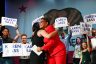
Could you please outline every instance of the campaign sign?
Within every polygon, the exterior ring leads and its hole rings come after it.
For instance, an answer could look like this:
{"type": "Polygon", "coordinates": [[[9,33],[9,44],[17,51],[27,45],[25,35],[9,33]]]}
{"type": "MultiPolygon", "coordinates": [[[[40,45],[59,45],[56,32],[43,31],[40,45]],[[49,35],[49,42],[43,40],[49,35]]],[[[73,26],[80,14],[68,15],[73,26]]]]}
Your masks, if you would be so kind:
{"type": "Polygon", "coordinates": [[[22,56],[29,56],[31,51],[33,50],[31,50],[32,48],[32,44],[22,44],[22,52],[23,50],[22,56]]]}
{"type": "Polygon", "coordinates": [[[76,26],[72,26],[70,27],[72,32],[72,36],[76,35],[80,35],[81,34],[80,31],[80,25],[74,25],[76,26]]]}
{"type": "Polygon", "coordinates": [[[17,23],[17,19],[12,18],[2,17],[1,22],[2,25],[5,26],[15,26],[17,23]]]}
{"type": "Polygon", "coordinates": [[[31,51],[32,45],[32,44],[27,43],[29,44],[16,43],[3,43],[3,55],[1,56],[5,57],[18,56],[29,56],[31,51]]]}
{"type": "Polygon", "coordinates": [[[61,27],[65,27],[68,26],[68,22],[66,17],[59,17],[55,19],[55,28],[61,27]]]}
{"type": "Polygon", "coordinates": [[[3,43],[3,55],[1,56],[5,57],[16,56],[22,56],[22,48],[20,43],[3,43]]]}
{"type": "Polygon", "coordinates": [[[91,14],[84,16],[84,22],[88,22],[92,21],[92,22],[96,23],[96,14],[91,14]]]}
{"type": "MultiPolygon", "coordinates": [[[[92,26],[91,22],[80,22],[81,33],[84,34],[85,34],[91,31],[92,30],[92,26]]],[[[91,33],[90,32],[90,34],[91,34],[91,33]]]]}

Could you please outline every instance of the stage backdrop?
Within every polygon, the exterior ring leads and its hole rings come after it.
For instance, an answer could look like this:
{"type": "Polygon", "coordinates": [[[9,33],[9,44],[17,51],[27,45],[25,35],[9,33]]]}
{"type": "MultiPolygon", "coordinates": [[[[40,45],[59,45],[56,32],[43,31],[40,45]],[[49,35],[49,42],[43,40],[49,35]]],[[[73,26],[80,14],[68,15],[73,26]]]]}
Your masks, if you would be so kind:
{"type": "MultiPolygon", "coordinates": [[[[61,1],[57,0],[4,0],[6,1],[5,4],[5,16],[12,18],[17,18],[18,20],[18,24],[20,28],[19,28],[21,33],[26,33],[29,37],[32,33],[31,29],[32,25],[32,22],[34,19],[39,17],[47,12],[52,9],[57,9],[59,10],[66,9],[67,13],[68,12],[70,13],[66,14],[71,16],[68,18],[68,19],[75,14],[75,13],[73,15],[73,12],[75,12],[77,11],[73,11],[69,10],[67,11],[67,7],[68,8],[72,8],[77,10],[81,12],[82,16],[89,14],[94,13],[96,12],[95,2],[96,2],[95,0],[87,0],[89,1],[83,0],[74,1],[72,0],[59,0],[61,1]]],[[[10,28],[12,33],[13,38],[15,35],[14,30],[15,32],[14,28],[10,28]]],[[[74,21],[75,22],[71,22],[72,23],[76,22],[74,21]]],[[[71,20],[72,20],[71,18],[70,22],[71,20]]]]}
{"type": "MultiPolygon", "coordinates": [[[[18,20],[19,29],[21,33],[25,33],[30,37],[32,33],[32,21],[37,18],[43,15],[46,16],[46,15],[50,17],[49,13],[51,13],[50,10],[53,11],[51,10],[55,10],[55,12],[54,14],[53,13],[51,14],[53,15],[57,14],[56,15],[56,17],[52,16],[52,18],[51,19],[51,23],[54,23],[54,20],[57,16],[58,17],[64,16],[68,18],[68,22],[70,22],[72,26],[76,23],[77,24],[79,24],[79,22],[83,22],[82,16],[94,13],[96,13],[96,0],[5,0],[5,16],[11,18],[17,18],[18,20]],[[58,14],[56,13],[58,11],[60,12],[58,14]]],[[[11,36],[14,37],[15,35],[15,31],[13,27],[7,27],[9,28],[11,32],[11,36]]]]}

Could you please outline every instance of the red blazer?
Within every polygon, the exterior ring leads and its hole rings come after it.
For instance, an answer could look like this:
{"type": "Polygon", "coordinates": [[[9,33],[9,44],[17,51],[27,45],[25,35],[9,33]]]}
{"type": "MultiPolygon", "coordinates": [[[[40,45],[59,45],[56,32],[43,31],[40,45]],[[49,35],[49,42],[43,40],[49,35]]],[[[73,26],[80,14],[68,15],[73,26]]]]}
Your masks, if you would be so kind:
{"type": "MultiPolygon", "coordinates": [[[[61,42],[58,34],[57,33],[54,37],[47,39],[49,38],[44,38],[44,43],[46,44],[41,48],[44,50],[49,52],[50,56],[54,55],[60,51],[62,50],[65,51],[66,54],[66,49],[64,44],[61,42]]],[[[54,29],[53,25],[49,25],[46,29],[45,27],[45,31],[48,33],[52,33],[51,32],[55,31],[55,27],[54,29]]]]}

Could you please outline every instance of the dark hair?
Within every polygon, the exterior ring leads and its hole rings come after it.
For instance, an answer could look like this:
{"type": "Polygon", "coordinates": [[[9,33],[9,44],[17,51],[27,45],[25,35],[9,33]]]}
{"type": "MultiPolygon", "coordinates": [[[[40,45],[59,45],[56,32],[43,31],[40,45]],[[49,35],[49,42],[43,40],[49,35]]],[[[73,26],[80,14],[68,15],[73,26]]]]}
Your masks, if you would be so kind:
{"type": "Polygon", "coordinates": [[[92,28],[92,36],[95,37],[96,35],[96,29],[92,28]],[[95,31],[95,32],[94,33],[94,31],[95,31]]]}
{"type": "Polygon", "coordinates": [[[76,40],[76,45],[77,43],[77,39],[79,38],[80,39],[80,43],[82,43],[82,39],[79,37],[77,37],[76,40]]]}
{"type": "Polygon", "coordinates": [[[8,30],[9,33],[9,29],[8,28],[4,28],[2,31],[2,33],[5,29],[8,30]]]}
{"type": "Polygon", "coordinates": [[[49,19],[44,17],[45,18],[40,18],[46,21],[46,23],[47,21],[49,26],[50,22],[49,19]]]}
{"type": "Polygon", "coordinates": [[[11,35],[10,34],[9,32],[10,32],[8,28],[3,28],[1,34],[2,37],[3,35],[3,33],[2,33],[5,29],[8,30],[8,35],[7,36],[11,35]]]}
{"type": "Polygon", "coordinates": [[[39,26],[39,22],[37,22],[33,24],[32,31],[35,32],[33,31],[38,31],[40,29],[39,26]]]}
{"type": "Polygon", "coordinates": [[[81,49],[82,50],[83,50],[82,45],[84,43],[86,43],[86,47],[87,46],[87,42],[83,42],[82,42],[80,47],[81,49]]]}
{"type": "Polygon", "coordinates": [[[27,38],[27,35],[26,34],[22,34],[21,37],[22,39],[22,36],[26,36],[27,38]]]}

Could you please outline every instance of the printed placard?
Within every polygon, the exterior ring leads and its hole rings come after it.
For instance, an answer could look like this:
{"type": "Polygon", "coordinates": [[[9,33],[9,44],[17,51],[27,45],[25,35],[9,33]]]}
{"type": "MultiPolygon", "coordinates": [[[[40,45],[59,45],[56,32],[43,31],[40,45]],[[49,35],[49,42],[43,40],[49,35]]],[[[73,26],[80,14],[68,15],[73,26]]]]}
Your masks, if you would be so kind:
{"type": "Polygon", "coordinates": [[[88,14],[90,15],[85,15],[84,18],[84,22],[89,22],[96,23],[96,14],[88,14]]]}
{"type": "Polygon", "coordinates": [[[6,26],[13,26],[14,27],[17,23],[17,19],[12,18],[2,17],[1,20],[1,25],[6,26]]]}
{"type": "Polygon", "coordinates": [[[3,43],[3,55],[1,56],[5,57],[18,56],[29,56],[31,52],[32,46],[32,44],[26,43],[28,44],[16,43],[3,43]]]}
{"type": "Polygon", "coordinates": [[[68,26],[68,22],[66,17],[58,17],[60,18],[56,18],[55,21],[55,28],[61,27],[65,27],[68,26]]]}
{"type": "Polygon", "coordinates": [[[77,35],[81,35],[80,29],[80,25],[74,25],[76,26],[72,26],[70,27],[72,32],[72,36],[77,35]]]}
{"type": "Polygon", "coordinates": [[[92,27],[92,23],[90,22],[80,22],[81,33],[83,34],[90,33],[91,34],[92,27]]]}

